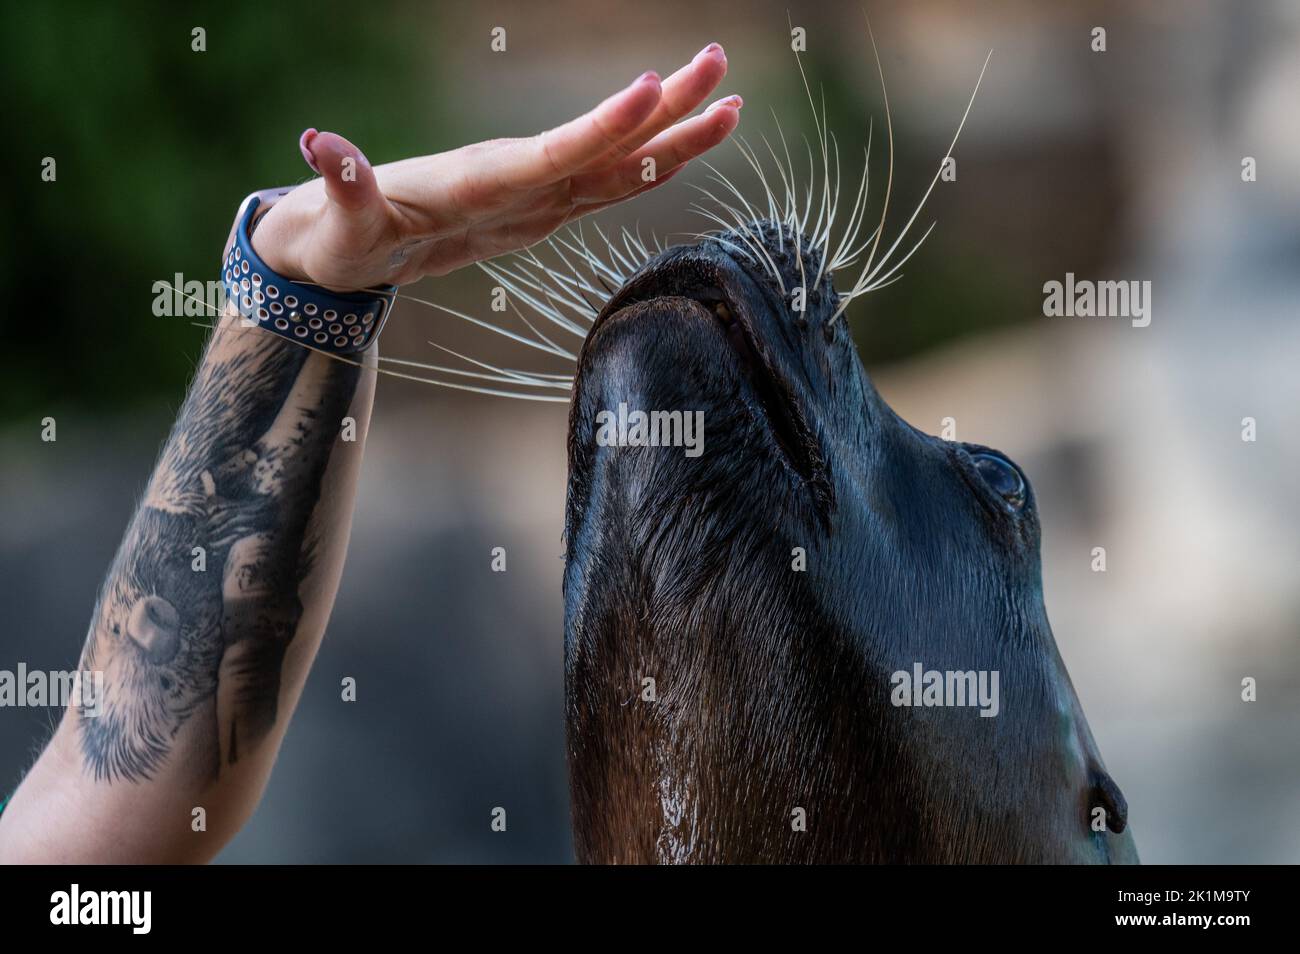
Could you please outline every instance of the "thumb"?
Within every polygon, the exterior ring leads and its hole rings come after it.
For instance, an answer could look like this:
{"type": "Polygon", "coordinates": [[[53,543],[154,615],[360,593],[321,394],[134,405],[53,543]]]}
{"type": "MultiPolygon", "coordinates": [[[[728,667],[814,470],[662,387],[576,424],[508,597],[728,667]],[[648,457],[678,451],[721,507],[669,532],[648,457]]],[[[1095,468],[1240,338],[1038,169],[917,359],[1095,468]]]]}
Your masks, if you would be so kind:
{"type": "Polygon", "coordinates": [[[360,149],[346,139],[336,134],[309,128],[300,137],[300,151],[310,167],[322,177],[329,202],[354,226],[363,226],[383,208],[383,199],[372,167],[360,149]]]}

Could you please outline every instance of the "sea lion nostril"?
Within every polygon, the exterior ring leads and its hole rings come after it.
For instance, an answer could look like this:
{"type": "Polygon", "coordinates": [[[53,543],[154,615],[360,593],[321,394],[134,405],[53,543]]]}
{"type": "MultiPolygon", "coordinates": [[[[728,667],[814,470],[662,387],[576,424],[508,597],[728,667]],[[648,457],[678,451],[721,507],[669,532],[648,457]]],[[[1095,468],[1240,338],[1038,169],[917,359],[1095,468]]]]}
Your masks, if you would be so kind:
{"type": "Polygon", "coordinates": [[[1104,811],[1104,819],[1107,830],[1117,834],[1123,832],[1127,826],[1127,801],[1112,778],[1105,771],[1095,770],[1092,776],[1089,798],[1089,812],[1090,816],[1097,807],[1104,811]]]}
{"type": "Polygon", "coordinates": [[[127,635],[142,650],[149,661],[156,664],[166,663],[174,657],[179,646],[179,615],[174,606],[164,598],[150,595],[137,600],[132,609],[127,626],[127,635]]]}

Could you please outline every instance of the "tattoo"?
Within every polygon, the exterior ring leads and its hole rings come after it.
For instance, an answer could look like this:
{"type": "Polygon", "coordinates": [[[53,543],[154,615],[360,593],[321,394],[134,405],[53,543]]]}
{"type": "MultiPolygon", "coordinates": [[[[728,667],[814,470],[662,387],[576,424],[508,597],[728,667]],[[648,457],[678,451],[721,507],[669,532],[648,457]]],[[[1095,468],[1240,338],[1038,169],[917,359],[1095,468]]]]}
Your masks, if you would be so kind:
{"type": "Polygon", "coordinates": [[[308,531],[330,455],[356,390],[360,369],[259,332],[253,345],[219,361],[209,350],[101,592],[83,656],[83,669],[104,670],[104,697],[98,716],[80,715],[81,750],[95,778],[137,780],[151,777],[172,753],[179,731],[188,724],[199,742],[180,753],[211,779],[267,734],[275,722],[283,659],[303,612],[298,588],[311,569],[317,542],[308,531]]]}

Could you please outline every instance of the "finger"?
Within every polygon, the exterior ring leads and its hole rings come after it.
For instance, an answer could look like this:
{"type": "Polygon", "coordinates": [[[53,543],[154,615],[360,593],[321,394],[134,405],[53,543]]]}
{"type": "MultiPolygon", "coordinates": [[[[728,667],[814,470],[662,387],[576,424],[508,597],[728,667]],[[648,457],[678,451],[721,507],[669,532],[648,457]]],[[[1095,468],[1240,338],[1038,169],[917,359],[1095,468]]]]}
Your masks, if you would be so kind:
{"type": "Polygon", "coordinates": [[[372,166],[359,148],[346,139],[336,134],[308,129],[300,139],[300,150],[311,166],[322,176],[328,201],[324,219],[312,237],[313,241],[337,244],[341,247],[368,248],[379,242],[389,230],[388,203],[380,189],[372,166]]]}
{"type": "Polygon", "coordinates": [[[654,169],[676,169],[722,142],[737,126],[743,101],[737,94],[714,102],[704,113],[686,120],[661,133],[630,156],[613,166],[574,176],[569,194],[574,202],[609,201],[644,190],[647,160],[653,160],[654,169]]]}
{"type": "Polygon", "coordinates": [[[649,117],[620,144],[620,152],[625,156],[694,111],[718,85],[727,72],[727,61],[725,52],[719,43],[713,42],[697,53],[691,62],[677,71],[663,82],[661,100],[649,117]]]}
{"type": "Polygon", "coordinates": [[[352,212],[363,210],[375,204],[381,195],[373,169],[361,150],[349,141],[336,134],[308,129],[301,136],[299,146],[305,160],[324,180],[326,193],[330,201],[344,210],[352,212]]]}
{"type": "Polygon", "coordinates": [[[500,184],[514,188],[533,188],[563,179],[593,160],[609,153],[622,140],[644,122],[659,103],[662,85],[657,74],[651,71],[644,74],[623,90],[608,98],[587,114],[532,138],[519,141],[517,146],[507,151],[499,174],[500,184]]]}
{"type": "Polygon", "coordinates": [[[383,211],[386,205],[369,162],[357,147],[342,137],[310,128],[301,134],[298,145],[302,158],[321,178],[305,184],[259,219],[253,239],[254,247],[270,267],[284,275],[306,280],[310,273],[306,263],[313,248],[330,239],[343,242],[346,248],[372,242],[382,227],[383,211]]]}
{"type": "Polygon", "coordinates": [[[684,163],[661,174],[653,181],[642,185],[631,192],[609,200],[575,206],[574,213],[564,219],[566,223],[581,217],[601,211],[607,208],[634,198],[642,193],[661,186],[682,171],[685,167],[684,163]]]}

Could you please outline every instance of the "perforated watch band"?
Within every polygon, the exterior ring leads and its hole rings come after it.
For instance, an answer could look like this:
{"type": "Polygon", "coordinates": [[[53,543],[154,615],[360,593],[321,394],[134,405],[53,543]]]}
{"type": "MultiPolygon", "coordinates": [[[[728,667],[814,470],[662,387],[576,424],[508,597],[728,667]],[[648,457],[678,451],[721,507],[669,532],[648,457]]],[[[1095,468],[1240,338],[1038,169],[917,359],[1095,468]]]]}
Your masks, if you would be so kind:
{"type": "Polygon", "coordinates": [[[289,280],[271,270],[253,250],[249,229],[260,207],[291,191],[286,188],[261,191],[248,196],[241,206],[225,250],[222,266],[223,285],[228,299],[236,303],[239,313],[250,322],[271,332],[320,350],[336,354],[355,354],[365,350],[377,339],[391,309],[397,285],[354,292],[335,292],[314,284],[289,280]]]}

